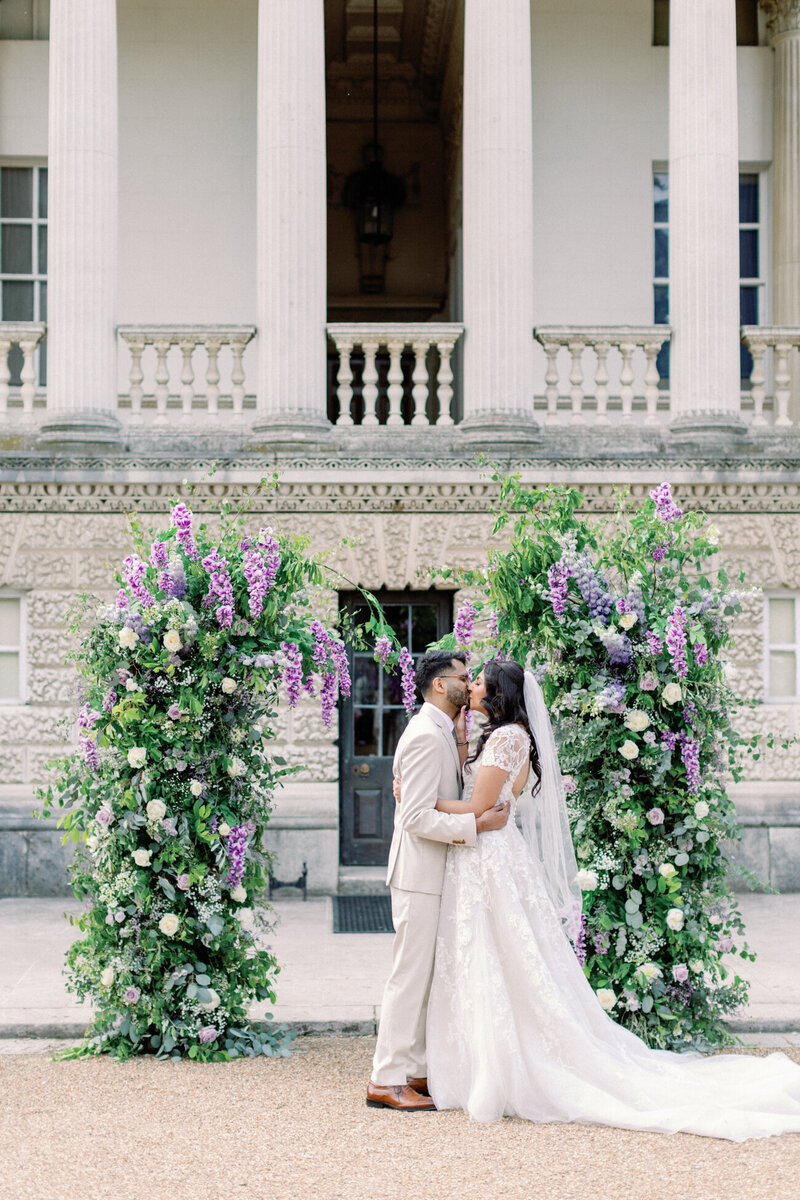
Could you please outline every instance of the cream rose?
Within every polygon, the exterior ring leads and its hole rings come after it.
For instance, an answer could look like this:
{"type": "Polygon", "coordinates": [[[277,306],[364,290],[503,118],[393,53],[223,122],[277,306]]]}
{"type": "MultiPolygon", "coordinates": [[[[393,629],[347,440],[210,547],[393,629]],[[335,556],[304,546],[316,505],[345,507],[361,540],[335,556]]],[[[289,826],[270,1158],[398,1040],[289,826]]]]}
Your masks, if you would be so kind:
{"type": "Polygon", "coordinates": [[[149,801],[146,807],[146,815],[150,821],[161,821],[166,814],[166,807],[164,803],[157,799],[149,801]]]}
{"type": "Polygon", "coordinates": [[[237,684],[235,680],[229,677],[225,677],[222,681],[221,688],[222,692],[229,695],[233,693],[237,690],[237,684]]]}
{"type": "Polygon", "coordinates": [[[577,874],[577,882],[582,891],[592,891],[596,889],[598,885],[598,877],[596,872],[592,869],[581,868],[577,874]]]}
{"type": "Polygon", "coordinates": [[[626,740],[619,749],[619,753],[628,761],[632,761],[638,758],[639,752],[638,746],[633,742],[629,740],[626,740]]]}
{"type": "Polygon", "coordinates": [[[667,704],[671,705],[678,702],[682,699],[682,691],[680,685],[674,682],[669,682],[664,688],[662,692],[662,700],[667,704]]]}
{"type": "Polygon", "coordinates": [[[221,837],[227,837],[231,830],[231,828],[225,821],[218,826],[218,832],[221,837]]]}
{"type": "Polygon", "coordinates": [[[622,629],[626,631],[630,630],[637,621],[638,617],[636,613],[630,612],[622,615],[619,620],[619,624],[622,629]]]}
{"type": "Polygon", "coordinates": [[[659,868],[659,874],[669,881],[675,877],[677,873],[675,866],[671,863],[664,863],[659,868]]]}
{"type": "Polygon", "coordinates": [[[245,888],[240,885],[230,891],[230,896],[233,901],[237,903],[243,903],[247,898],[247,893],[245,888]]]}
{"type": "Polygon", "coordinates": [[[119,642],[122,647],[130,650],[134,649],[139,639],[137,634],[130,626],[126,626],[119,632],[119,642]]]}
{"type": "Polygon", "coordinates": [[[674,931],[679,931],[683,928],[684,922],[684,914],[682,910],[677,908],[673,908],[668,911],[666,918],[666,923],[669,928],[674,931]]]}
{"type": "Polygon", "coordinates": [[[152,852],[141,847],[133,852],[133,859],[137,866],[142,867],[146,867],[150,865],[152,852]]]}
{"type": "Polygon", "coordinates": [[[143,767],[146,761],[146,748],[142,747],[133,747],[128,751],[127,760],[130,766],[134,768],[139,768],[143,767]]]}
{"type": "Polygon", "coordinates": [[[159,930],[167,936],[173,936],[178,930],[180,923],[178,916],[172,913],[166,913],[161,918],[159,922],[159,930]]]}
{"type": "Polygon", "coordinates": [[[694,959],[689,961],[688,965],[690,970],[695,973],[701,973],[704,969],[704,964],[702,960],[694,959]]]}
{"type": "Polygon", "coordinates": [[[178,653],[182,648],[182,644],[179,633],[175,630],[168,630],[163,639],[163,643],[166,650],[171,653],[178,653]]]}
{"type": "Polygon", "coordinates": [[[596,990],[597,998],[602,1008],[607,1012],[613,1009],[617,1002],[617,998],[613,990],[609,988],[600,988],[596,990]]]}
{"type": "Polygon", "coordinates": [[[641,732],[647,729],[650,724],[650,720],[649,716],[645,711],[633,709],[627,714],[624,722],[626,727],[633,732],[641,732]]]}
{"type": "Polygon", "coordinates": [[[204,792],[203,784],[197,780],[192,780],[190,783],[190,791],[193,796],[198,797],[204,792]]]}
{"type": "Polygon", "coordinates": [[[86,844],[88,849],[93,852],[98,848],[99,840],[97,836],[92,834],[86,837],[86,844]]]}
{"type": "Polygon", "coordinates": [[[101,972],[100,978],[100,982],[102,986],[107,988],[111,986],[115,977],[114,968],[108,967],[101,972]]]}
{"type": "Polygon", "coordinates": [[[246,769],[245,763],[239,758],[234,756],[231,760],[227,768],[227,772],[230,777],[233,778],[239,777],[245,773],[246,769]]]}
{"type": "Polygon", "coordinates": [[[662,970],[656,963],[649,962],[639,966],[638,971],[647,982],[650,983],[662,975],[662,970]]]}
{"type": "Polygon", "coordinates": [[[694,807],[694,814],[696,818],[701,820],[708,816],[710,810],[708,804],[704,801],[698,801],[694,807]]]}

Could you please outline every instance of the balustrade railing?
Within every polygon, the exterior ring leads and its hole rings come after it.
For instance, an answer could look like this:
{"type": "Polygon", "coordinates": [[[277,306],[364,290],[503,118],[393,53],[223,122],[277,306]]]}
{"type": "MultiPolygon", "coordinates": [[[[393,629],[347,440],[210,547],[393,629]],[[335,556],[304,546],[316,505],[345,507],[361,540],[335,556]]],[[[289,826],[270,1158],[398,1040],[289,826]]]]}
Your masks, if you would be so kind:
{"type": "Polygon", "coordinates": [[[246,397],[244,358],[246,348],[255,334],[254,326],[129,326],[118,328],[122,349],[129,359],[122,369],[127,373],[127,390],[120,395],[120,407],[129,409],[132,421],[142,419],[143,410],[153,410],[156,423],[166,420],[168,409],[177,410],[186,417],[201,410],[210,417],[218,414],[221,407],[240,415],[246,407],[254,407],[254,399],[246,397]]]}
{"type": "Polygon", "coordinates": [[[669,414],[669,395],[660,383],[657,359],[662,345],[670,339],[670,327],[661,326],[571,327],[536,327],[534,337],[542,349],[538,365],[540,385],[534,400],[535,411],[543,416],[545,424],[599,425],[630,422],[635,418],[653,424],[669,414]]]}
{"type": "Polygon", "coordinates": [[[32,415],[37,392],[36,350],[46,333],[45,323],[23,322],[0,322],[0,416],[7,416],[9,408],[21,408],[23,415],[32,415]]]}
{"type": "Polygon", "coordinates": [[[797,427],[800,422],[800,348],[800,327],[742,326],[741,337],[752,358],[749,395],[743,395],[743,406],[748,406],[743,414],[751,426],[797,427]]]}
{"type": "Polygon", "coordinates": [[[328,401],[328,417],[338,427],[361,426],[365,428],[384,425],[388,427],[421,426],[451,427],[455,422],[452,354],[463,329],[460,323],[334,323],[326,327],[333,346],[328,401]]]}

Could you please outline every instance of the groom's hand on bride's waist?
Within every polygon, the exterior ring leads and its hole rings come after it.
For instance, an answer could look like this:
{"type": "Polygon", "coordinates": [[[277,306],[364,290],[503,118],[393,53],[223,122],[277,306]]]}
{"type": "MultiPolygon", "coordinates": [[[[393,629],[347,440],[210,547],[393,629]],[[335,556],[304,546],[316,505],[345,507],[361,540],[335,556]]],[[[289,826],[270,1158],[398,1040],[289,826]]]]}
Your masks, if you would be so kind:
{"type": "Polygon", "coordinates": [[[504,827],[509,819],[510,811],[510,802],[505,802],[504,804],[489,809],[476,818],[476,829],[478,834],[490,831],[495,831],[504,827]]]}

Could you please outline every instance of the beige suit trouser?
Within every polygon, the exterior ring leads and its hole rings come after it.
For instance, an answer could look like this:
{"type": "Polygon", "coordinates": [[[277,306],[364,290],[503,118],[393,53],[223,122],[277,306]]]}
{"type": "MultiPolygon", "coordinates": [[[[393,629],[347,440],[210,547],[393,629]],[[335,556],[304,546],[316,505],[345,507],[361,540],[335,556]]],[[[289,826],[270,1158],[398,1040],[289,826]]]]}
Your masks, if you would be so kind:
{"type": "Polygon", "coordinates": [[[441,896],[392,888],[392,914],[395,931],[391,972],[383,994],[378,1035],[371,1078],[379,1086],[405,1085],[407,1078],[427,1077],[425,1037],[427,1007],[433,973],[436,940],[441,896]]]}

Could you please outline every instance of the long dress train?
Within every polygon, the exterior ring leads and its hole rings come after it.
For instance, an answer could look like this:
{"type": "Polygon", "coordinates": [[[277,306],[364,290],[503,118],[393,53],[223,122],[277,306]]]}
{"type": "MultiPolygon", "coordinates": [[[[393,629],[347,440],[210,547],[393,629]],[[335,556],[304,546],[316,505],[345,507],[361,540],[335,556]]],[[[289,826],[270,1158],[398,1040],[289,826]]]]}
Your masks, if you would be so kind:
{"type": "MultiPolygon", "coordinates": [[[[482,834],[475,848],[449,847],[427,1024],[428,1081],[437,1109],[461,1108],[478,1121],[492,1121],[509,1114],[539,1122],[581,1122],[668,1133],[682,1131],[739,1141],[800,1129],[800,1068],[781,1052],[762,1058],[726,1055],[679,1054],[650,1048],[606,1014],[585,977],[548,896],[537,865],[513,819],[501,831],[482,834]]],[[[528,755],[528,737],[518,725],[508,725],[492,733],[479,762],[466,768],[463,799],[468,800],[481,762],[509,771],[500,799],[513,799],[512,786],[528,755]]]]}

